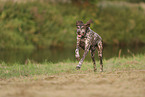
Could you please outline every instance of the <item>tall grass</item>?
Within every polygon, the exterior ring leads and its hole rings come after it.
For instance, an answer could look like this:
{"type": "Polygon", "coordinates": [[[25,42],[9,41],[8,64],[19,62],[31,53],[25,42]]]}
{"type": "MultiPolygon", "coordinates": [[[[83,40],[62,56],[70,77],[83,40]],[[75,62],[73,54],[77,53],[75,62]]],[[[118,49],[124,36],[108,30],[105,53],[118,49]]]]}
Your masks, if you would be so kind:
{"type": "MultiPolygon", "coordinates": [[[[16,77],[32,77],[38,75],[52,75],[56,74],[71,73],[84,73],[93,72],[93,63],[89,62],[84,62],[82,67],[81,70],[76,70],[75,68],[78,63],[79,62],[72,62],[68,60],[66,62],[54,63],[56,64],[52,63],[45,62],[41,64],[33,63],[29,61],[27,64],[6,64],[4,63],[0,64],[0,79],[4,79],[16,77]]],[[[122,71],[133,70],[145,70],[145,55],[139,55],[135,56],[126,58],[114,58],[107,60],[103,60],[104,64],[104,72],[122,71]]],[[[97,63],[98,70],[99,72],[99,61],[95,62],[97,63]]]]}

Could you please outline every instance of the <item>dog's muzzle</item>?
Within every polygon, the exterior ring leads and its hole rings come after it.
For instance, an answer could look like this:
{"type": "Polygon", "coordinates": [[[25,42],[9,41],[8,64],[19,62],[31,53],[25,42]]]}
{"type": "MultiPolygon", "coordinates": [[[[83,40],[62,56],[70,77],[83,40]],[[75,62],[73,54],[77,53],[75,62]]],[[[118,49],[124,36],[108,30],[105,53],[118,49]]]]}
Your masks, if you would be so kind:
{"type": "Polygon", "coordinates": [[[82,37],[86,35],[84,34],[86,33],[82,32],[83,33],[77,32],[77,37],[81,38],[82,37]]]}

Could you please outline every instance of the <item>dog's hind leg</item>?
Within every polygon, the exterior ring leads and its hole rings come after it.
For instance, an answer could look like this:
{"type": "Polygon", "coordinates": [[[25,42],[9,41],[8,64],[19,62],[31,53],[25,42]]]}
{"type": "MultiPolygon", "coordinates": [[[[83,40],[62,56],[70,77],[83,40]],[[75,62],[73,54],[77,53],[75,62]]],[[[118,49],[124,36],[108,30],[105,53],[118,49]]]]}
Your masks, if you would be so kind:
{"type": "Polygon", "coordinates": [[[96,72],[97,68],[96,68],[95,55],[95,50],[91,50],[91,57],[93,62],[94,72],[96,72]]]}
{"type": "Polygon", "coordinates": [[[103,48],[101,40],[98,44],[98,49],[97,47],[98,51],[98,54],[100,62],[100,71],[103,72],[103,63],[102,59],[103,55],[103,48]]]}
{"type": "Polygon", "coordinates": [[[103,66],[102,57],[99,56],[100,62],[100,72],[103,72],[103,66]]]}

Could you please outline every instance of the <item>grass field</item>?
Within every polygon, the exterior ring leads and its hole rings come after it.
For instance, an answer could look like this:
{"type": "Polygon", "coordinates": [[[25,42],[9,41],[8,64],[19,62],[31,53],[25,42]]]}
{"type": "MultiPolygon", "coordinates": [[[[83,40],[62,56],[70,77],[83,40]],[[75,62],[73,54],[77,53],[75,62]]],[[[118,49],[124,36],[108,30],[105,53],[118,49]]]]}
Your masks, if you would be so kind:
{"type": "Polygon", "coordinates": [[[82,67],[81,70],[75,70],[75,66],[76,66],[78,62],[72,62],[68,60],[65,62],[55,63],[57,64],[49,63],[45,62],[41,64],[30,62],[24,65],[22,64],[8,64],[2,63],[0,66],[0,97],[81,97],[79,96],[88,97],[144,97],[145,95],[145,59],[145,55],[138,55],[133,57],[125,58],[114,58],[107,60],[104,59],[104,72],[99,72],[99,62],[97,62],[98,71],[94,73],[93,70],[93,66],[91,62],[84,62],[82,67]]]}

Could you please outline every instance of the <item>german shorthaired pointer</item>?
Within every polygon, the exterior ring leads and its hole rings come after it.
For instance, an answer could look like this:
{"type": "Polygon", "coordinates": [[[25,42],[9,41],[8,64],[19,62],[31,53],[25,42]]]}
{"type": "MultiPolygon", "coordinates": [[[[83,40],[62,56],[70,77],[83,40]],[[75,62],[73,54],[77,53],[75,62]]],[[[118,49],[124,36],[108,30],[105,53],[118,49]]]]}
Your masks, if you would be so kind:
{"type": "Polygon", "coordinates": [[[75,56],[77,60],[80,60],[79,63],[80,64],[76,66],[76,69],[80,69],[84,60],[86,56],[90,49],[91,55],[91,57],[93,61],[94,67],[94,71],[96,71],[97,70],[94,56],[95,56],[95,51],[97,47],[98,53],[98,54],[100,61],[100,70],[102,73],[103,69],[102,54],[103,49],[102,44],[102,38],[96,33],[92,30],[90,28],[90,24],[94,22],[91,20],[89,20],[85,25],[82,21],[78,21],[76,22],[77,30],[77,44],[75,52],[75,56]],[[81,47],[84,51],[85,50],[82,59],[81,57],[81,61],[80,59],[79,50],[81,47]]]}

